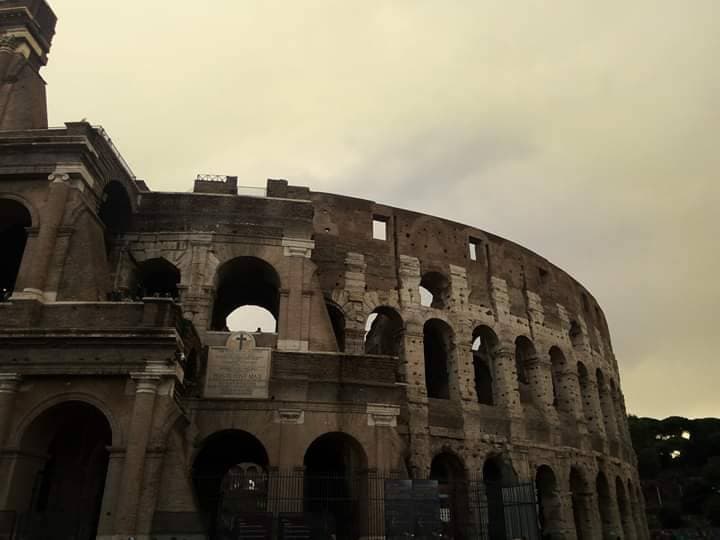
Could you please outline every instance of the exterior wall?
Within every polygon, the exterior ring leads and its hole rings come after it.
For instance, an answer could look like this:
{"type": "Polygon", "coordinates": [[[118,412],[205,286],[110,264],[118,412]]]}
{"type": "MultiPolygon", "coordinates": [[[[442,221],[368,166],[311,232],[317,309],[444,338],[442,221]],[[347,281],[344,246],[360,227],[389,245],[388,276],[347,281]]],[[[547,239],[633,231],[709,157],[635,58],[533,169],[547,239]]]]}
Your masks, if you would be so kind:
{"type": "Polygon", "coordinates": [[[12,295],[0,303],[0,479],[0,511],[22,514],[35,510],[33,485],[48,456],[41,447],[30,446],[28,433],[52,432],[51,415],[64,403],[83,403],[108,423],[107,468],[99,511],[98,538],[154,537],[159,524],[200,510],[194,472],[198,457],[215,435],[242,431],[263,447],[270,469],[302,470],[309,447],[323,435],[341,433],[356,444],[365,468],[405,476],[427,477],[437,455],[452,455],[466,474],[480,474],[490,460],[501,463],[505,482],[533,482],[544,474],[543,505],[552,515],[548,533],[559,538],[647,538],[646,524],[617,366],[605,317],[593,296],[572,277],[537,254],[500,237],[458,223],[350,197],[317,192],[279,180],[269,180],[265,197],[238,196],[236,178],[204,177],[197,180],[194,193],[155,193],[134,177],[102,129],[81,122],[43,131],[44,89],[36,84],[54,31],[54,16],[41,0],[13,0],[5,3],[37,20],[18,19],[41,46],[42,57],[21,60],[7,20],[0,16],[0,76],[14,61],[32,61],[31,84],[0,82],[0,111],[10,110],[0,129],[0,199],[14,200],[26,208],[33,220],[12,295]],[[250,258],[271,269],[277,279],[277,334],[256,334],[254,339],[272,349],[268,399],[207,399],[203,392],[209,346],[225,343],[231,334],[211,327],[223,271],[240,258],[250,258]],[[394,310],[401,322],[397,356],[365,353],[366,321],[377,310],[394,310]],[[140,298],[134,293],[142,264],[159,259],[179,272],[178,298],[140,298]],[[426,342],[427,327],[442,328],[448,399],[429,396],[426,342]],[[480,327],[492,339],[487,351],[494,405],[478,403],[472,345],[480,327]],[[419,287],[431,272],[438,288],[435,307],[422,305],[419,287]],[[327,304],[343,313],[343,339],[337,339],[327,304]],[[109,199],[127,214],[115,221],[102,210],[109,199]],[[372,238],[373,218],[387,223],[386,240],[372,238]],[[19,102],[31,114],[29,119],[17,114],[19,102]]]}

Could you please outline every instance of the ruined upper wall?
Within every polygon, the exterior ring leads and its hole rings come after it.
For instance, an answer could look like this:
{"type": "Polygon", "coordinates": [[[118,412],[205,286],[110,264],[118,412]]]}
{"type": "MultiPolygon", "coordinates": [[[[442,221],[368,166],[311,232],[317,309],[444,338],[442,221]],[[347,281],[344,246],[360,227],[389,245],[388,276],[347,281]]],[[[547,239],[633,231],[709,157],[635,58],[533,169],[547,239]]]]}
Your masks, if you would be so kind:
{"type": "MultiPolygon", "coordinates": [[[[609,347],[610,341],[608,327],[602,311],[592,294],[568,274],[539,255],[511,241],[475,228],[445,219],[378,204],[372,201],[326,193],[312,192],[312,199],[315,210],[315,248],[312,259],[318,264],[322,288],[327,291],[344,287],[344,265],[348,252],[364,253],[367,265],[366,282],[368,290],[392,290],[398,286],[397,275],[400,255],[419,259],[421,273],[436,271],[450,276],[450,265],[466,268],[471,303],[492,309],[491,276],[507,282],[511,315],[527,319],[529,310],[528,291],[540,296],[544,313],[544,324],[559,331],[561,323],[560,306],[564,307],[571,320],[581,317],[589,328],[596,327],[609,347]],[[387,240],[373,239],[373,218],[387,222],[387,240]],[[472,241],[476,245],[476,260],[471,260],[469,246],[472,241]]],[[[597,348],[598,343],[594,332],[588,332],[592,347],[597,348]]]]}

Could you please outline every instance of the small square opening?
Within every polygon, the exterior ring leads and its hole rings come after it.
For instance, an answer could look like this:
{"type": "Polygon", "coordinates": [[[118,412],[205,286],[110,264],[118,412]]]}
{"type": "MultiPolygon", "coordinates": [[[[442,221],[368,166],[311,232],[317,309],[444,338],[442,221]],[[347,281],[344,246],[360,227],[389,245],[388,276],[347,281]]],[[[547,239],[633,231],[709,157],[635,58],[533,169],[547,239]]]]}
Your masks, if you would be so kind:
{"type": "Polygon", "coordinates": [[[387,218],[380,216],[373,216],[373,222],[372,227],[373,239],[387,241],[387,218]]]}

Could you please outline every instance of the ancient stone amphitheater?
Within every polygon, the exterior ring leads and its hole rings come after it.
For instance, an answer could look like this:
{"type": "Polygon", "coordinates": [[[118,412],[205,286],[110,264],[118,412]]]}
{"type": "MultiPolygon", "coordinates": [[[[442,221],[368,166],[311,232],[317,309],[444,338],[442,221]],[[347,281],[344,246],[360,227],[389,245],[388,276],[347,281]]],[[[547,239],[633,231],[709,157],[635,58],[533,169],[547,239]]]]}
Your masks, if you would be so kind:
{"type": "Polygon", "coordinates": [[[264,538],[646,539],[647,527],[616,362],[604,313],[588,290],[546,259],[510,241],[469,226],[360,199],[319,192],[271,179],[265,189],[246,192],[230,176],[198,176],[192,192],[155,192],[136,179],[102,128],[79,122],[48,129],[43,80],[39,76],[54,34],[55,16],[43,0],[0,1],[0,342],[0,538],[145,538],[149,539],[264,538]],[[270,328],[237,328],[234,317],[251,306],[270,317],[270,328]]]}

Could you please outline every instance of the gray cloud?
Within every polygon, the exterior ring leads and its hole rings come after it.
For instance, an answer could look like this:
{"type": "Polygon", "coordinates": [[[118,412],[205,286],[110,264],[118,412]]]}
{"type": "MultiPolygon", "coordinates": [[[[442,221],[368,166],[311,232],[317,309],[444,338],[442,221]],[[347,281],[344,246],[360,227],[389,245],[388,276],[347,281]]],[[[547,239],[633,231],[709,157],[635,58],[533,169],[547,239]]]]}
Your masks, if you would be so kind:
{"type": "Polygon", "coordinates": [[[364,2],[305,1],[126,2],[116,5],[86,0],[54,2],[60,21],[47,75],[52,122],[86,118],[105,125],[134,169],[156,189],[185,191],[198,171],[239,174],[242,183],[262,185],[265,177],[287,177],[294,183],[368,198],[473,224],[524,244],[569,271],[593,291],[608,315],[630,411],[645,415],[719,415],[720,403],[713,381],[720,379],[720,367],[713,342],[720,291],[718,246],[720,78],[715,62],[720,45],[720,4],[713,0],[684,3],[667,0],[519,2],[368,1],[364,2]]]}

